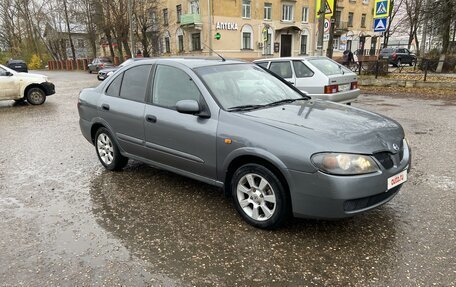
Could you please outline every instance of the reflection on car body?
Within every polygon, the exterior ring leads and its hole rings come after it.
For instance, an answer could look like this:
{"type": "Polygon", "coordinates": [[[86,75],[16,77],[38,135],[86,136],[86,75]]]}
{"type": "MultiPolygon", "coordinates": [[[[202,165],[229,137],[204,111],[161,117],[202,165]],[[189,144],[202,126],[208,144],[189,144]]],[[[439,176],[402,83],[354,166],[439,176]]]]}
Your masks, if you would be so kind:
{"type": "Polygon", "coordinates": [[[83,89],[79,97],[80,128],[85,138],[94,145],[101,164],[110,170],[121,170],[130,158],[220,187],[233,198],[234,206],[245,221],[259,228],[274,228],[280,226],[290,214],[298,217],[341,218],[364,212],[387,202],[393,198],[407,179],[406,174],[410,164],[410,151],[401,126],[395,121],[377,114],[332,102],[309,99],[297,89],[286,84],[279,78],[254,64],[231,60],[169,58],[145,60],[122,68],[96,88],[83,89]],[[400,174],[405,176],[389,190],[388,181],[400,174]]]}

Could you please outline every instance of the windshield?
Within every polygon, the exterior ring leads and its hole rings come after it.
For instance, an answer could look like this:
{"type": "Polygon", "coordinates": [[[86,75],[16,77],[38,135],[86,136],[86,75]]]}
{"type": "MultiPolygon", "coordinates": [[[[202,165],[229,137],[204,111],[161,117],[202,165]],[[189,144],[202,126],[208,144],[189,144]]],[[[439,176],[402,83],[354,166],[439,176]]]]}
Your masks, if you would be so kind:
{"type": "Polygon", "coordinates": [[[211,91],[213,95],[223,108],[227,110],[235,107],[251,105],[265,105],[284,100],[303,99],[303,96],[261,68],[253,64],[235,64],[233,65],[223,65],[207,67],[203,67],[195,69],[197,73],[202,79],[211,91]]]}
{"type": "Polygon", "coordinates": [[[324,74],[328,76],[347,73],[351,73],[351,70],[350,70],[339,64],[329,59],[321,58],[317,58],[319,59],[312,59],[308,60],[313,66],[319,70],[324,74]]]}
{"type": "Polygon", "coordinates": [[[8,71],[13,74],[17,74],[17,72],[5,66],[0,64],[0,68],[5,70],[8,71]]]}

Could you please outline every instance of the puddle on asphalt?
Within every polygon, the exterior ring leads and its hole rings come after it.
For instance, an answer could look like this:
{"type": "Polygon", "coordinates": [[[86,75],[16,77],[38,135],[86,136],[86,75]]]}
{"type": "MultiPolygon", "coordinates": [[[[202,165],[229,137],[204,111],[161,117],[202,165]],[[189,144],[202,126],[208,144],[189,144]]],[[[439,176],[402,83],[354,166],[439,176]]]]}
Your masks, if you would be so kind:
{"type": "Polygon", "coordinates": [[[341,285],[349,284],[359,278],[372,282],[394,273],[399,253],[396,232],[397,217],[394,210],[387,206],[367,214],[340,221],[297,220],[278,231],[264,231],[249,226],[240,219],[230,201],[217,188],[137,163],[132,163],[122,172],[112,172],[104,171],[92,178],[90,190],[93,213],[98,224],[121,241],[131,254],[149,262],[159,272],[176,279],[194,285],[216,284],[229,285],[281,285],[285,284],[297,285],[334,283],[335,277],[341,285]]]}

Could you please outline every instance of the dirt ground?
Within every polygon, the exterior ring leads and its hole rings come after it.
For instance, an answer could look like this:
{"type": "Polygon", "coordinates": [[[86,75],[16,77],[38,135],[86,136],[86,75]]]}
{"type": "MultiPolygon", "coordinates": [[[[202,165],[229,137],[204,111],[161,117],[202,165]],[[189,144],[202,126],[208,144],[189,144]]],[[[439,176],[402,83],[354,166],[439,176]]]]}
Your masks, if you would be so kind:
{"type": "Polygon", "coordinates": [[[78,124],[77,99],[81,88],[97,85],[96,76],[77,72],[44,72],[56,85],[57,94],[50,97],[43,106],[18,105],[8,101],[0,102],[0,286],[293,286],[456,286],[456,160],[456,109],[454,95],[448,98],[392,89],[363,89],[364,93],[353,106],[381,113],[402,123],[413,152],[413,163],[409,180],[391,202],[370,212],[340,221],[294,220],[275,232],[259,230],[245,224],[236,213],[231,202],[217,188],[133,161],[121,172],[110,172],[103,169],[97,158],[94,148],[81,135],[78,124]]]}

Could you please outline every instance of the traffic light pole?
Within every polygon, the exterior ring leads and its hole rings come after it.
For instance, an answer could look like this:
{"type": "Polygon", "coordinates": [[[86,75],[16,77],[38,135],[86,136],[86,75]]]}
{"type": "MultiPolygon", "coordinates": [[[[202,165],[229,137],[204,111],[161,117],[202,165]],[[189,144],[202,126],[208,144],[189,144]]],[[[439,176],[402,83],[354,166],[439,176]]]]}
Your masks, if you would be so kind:
{"type": "Polygon", "coordinates": [[[318,11],[319,18],[318,21],[318,29],[317,48],[317,52],[319,56],[323,56],[323,45],[324,31],[325,11],[326,5],[325,7],[326,1],[327,0],[318,0],[316,1],[320,1],[320,11],[318,11]]]}

